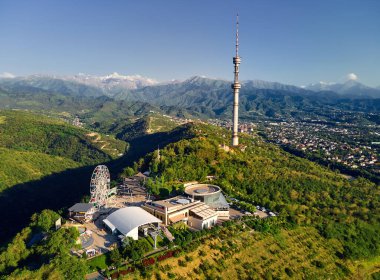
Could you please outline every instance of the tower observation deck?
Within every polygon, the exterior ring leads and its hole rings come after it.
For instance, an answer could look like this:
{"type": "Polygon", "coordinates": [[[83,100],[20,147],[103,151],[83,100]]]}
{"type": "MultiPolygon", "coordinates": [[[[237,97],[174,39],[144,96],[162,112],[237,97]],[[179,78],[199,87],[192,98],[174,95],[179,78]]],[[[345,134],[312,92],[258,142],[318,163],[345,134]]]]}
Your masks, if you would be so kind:
{"type": "Polygon", "coordinates": [[[239,82],[239,66],[241,62],[241,58],[240,58],[238,53],[239,43],[239,36],[238,29],[239,25],[238,16],[237,14],[236,25],[236,54],[234,58],[233,56],[234,72],[234,83],[230,86],[233,90],[234,95],[233,106],[233,121],[232,142],[232,146],[238,146],[239,142],[238,135],[238,118],[239,96],[239,91],[241,87],[241,85],[239,82]]]}

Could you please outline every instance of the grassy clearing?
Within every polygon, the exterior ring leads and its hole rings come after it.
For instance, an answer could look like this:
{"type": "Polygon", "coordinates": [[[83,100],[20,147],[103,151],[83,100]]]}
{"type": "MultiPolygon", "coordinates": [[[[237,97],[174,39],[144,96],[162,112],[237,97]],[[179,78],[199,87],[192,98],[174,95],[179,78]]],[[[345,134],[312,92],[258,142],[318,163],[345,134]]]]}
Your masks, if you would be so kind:
{"type": "Polygon", "coordinates": [[[125,152],[127,144],[123,141],[117,140],[114,136],[106,135],[101,134],[96,132],[91,132],[86,134],[86,138],[95,146],[104,152],[108,154],[114,158],[118,157],[125,152]]]}
{"type": "Polygon", "coordinates": [[[6,117],[4,116],[0,116],[0,124],[4,124],[6,119],[6,117]]]}
{"type": "Polygon", "coordinates": [[[154,115],[149,117],[149,122],[148,120],[149,125],[148,129],[148,133],[164,132],[169,131],[176,127],[178,125],[177,124],[168,118],[160,115],[154,115]]]}
{"type": "Polygon", "coordinates": [[[107,268],[111,263],[109,259],[109,255],[108,253],[96,257],[89,260],[87,262],[89,269],[91,272],[94,271],[107,268]]]}

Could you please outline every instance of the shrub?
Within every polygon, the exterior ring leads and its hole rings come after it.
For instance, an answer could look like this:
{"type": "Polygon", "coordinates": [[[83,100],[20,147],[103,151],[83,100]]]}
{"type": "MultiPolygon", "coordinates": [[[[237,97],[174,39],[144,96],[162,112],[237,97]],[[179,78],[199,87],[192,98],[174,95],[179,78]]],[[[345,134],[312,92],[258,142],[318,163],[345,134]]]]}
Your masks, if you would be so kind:
{"type": "Polygon", "coordinates": [[[287,267],[285,269],[285,273],[290,277],[292,277],[294,274],[294,272],[292,271],[293,270],[287,267]]]}
{"type": "Polygon", "coordinates": [[[313,260],[311,263],[314,265],[319,268],[324,268],[325,266],[326,265],[322,262],[318,260],[313,260]]]}
{"type": "Polygon", "coordinates": [[[191,256],[187,255],[186,254],[185,259],[187,262],[191,262],[193,259],[191,256]]]}
{"type": "Polygon", "coordinates": [[[155,259],[153,258],[147,258],[149,259],[144,259],[142,262],[144,267],[150,266],[154,264],[155,263],[155,259]]]}
{"type": "Polygon", "coordinates": [[[205,251],[201,250],[200,250],[198,254],[200,255],[198,256],[206,256],[207,254],[205,251]]]}
{"type": "Polygon", "coordinates": [[[168,274],[167,274],[170,279],[174,279],[176,276],[176,274],[174,273],[168,272],[168,274]]]}
{"type": "Polygon", "coordinates": [[[186,267],[187,265],[186,261],[179,259],[178,261],[178,265],[182,267],[186,267]]]}

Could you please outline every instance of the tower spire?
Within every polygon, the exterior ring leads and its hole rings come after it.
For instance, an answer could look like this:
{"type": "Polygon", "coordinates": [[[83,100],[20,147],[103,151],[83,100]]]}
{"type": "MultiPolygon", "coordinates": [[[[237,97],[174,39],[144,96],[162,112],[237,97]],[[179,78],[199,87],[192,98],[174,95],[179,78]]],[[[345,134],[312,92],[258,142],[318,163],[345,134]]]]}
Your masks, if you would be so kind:
{"type": "Polygon", "coordinates": [[[236,21],[236,57],[238,57],[239,39],[239,29],[238,31],[239,27],[239,15],[237,12],[236,21]]]}
{"type": "Polygon", "coordinates": [[[238,31],[239,23],[239,17],[237,13],[236,22],[236,53],[234,59],[233,57],[234,71],[234,82],[231,86],[233,90],[234,95],[233,108],[233,123],[232,142],[232,146],[238,146],[239,141],[238,140],[238,111],[239,95],[239,91],[241,87],[241,86],[239,82],[239,66],[241,62],[241,60],[238,53],[239,43],[239,35],[238,31]]]}

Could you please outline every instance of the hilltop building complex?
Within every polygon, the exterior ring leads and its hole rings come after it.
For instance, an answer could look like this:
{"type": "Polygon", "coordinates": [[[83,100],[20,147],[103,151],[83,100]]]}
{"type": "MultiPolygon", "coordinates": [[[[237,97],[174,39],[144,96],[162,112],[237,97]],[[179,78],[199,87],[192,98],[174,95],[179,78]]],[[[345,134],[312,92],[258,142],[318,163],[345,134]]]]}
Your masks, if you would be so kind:
{"type": "Polygon", "coordinates": [[[229,219],[229,205],[221,191],[221,188],[218,186],[210,184],[200,184],[196,183],[196,184],[187,185],[185,188],[185,194],[189,196],[193,200],[198,200],[205,203],[207,205],[212,209],[217,212],[219,218],[224,218],[229,219]]]}
{"type": "Polygon", "coordinates": [[[183,222],[192,227],[196,229],[200,229],[209,228],[216,224],[218,217],[218,213],[210,207],[204,203],[198,200],[194,200],[181,196],[177,196],[169,199],[157,201],[148,201],[141,207],[156,217],[162,220],[165,225],[170,225],[179,222],[183,222]]]}

